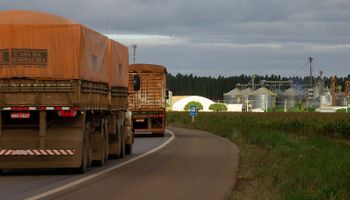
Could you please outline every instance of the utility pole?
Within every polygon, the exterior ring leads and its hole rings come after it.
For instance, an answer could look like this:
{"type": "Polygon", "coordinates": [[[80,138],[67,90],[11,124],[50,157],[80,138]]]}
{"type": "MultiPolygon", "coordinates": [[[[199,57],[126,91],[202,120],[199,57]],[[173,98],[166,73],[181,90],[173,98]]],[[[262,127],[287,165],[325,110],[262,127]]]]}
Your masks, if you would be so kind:
{"type": "Polygon", "coordinates": [[[310,72],[310,76],[309,74],[310,78],[310,88],[312,88],[312,81],[313,83],[312,78],[313,80],[312,75],[312,64],[313,58],[311,57],[309,57],[309,62],[310,72]]]}
{"type": "Polygon", "coordinates": [[[331,88],[332,102],[332,106],[336,106],[336,76],[332,76],[331,79],[331,88]]]}
{"type": "Polygon", "coordinates": [[[314,92],[313,85],[312,68],[312,64],[313,58],[311,57],[309,57],[309,66],[310,70],[309,79],[310,77],[309,88],[307,90],[307,107],[312,107],[313,105],[312,103],[314,99],[314,92]]]}
{"type": "Polygon", "coordinates": [[[320,91],[320,97],[324,94],[324,90],[323,92],[324,88],[324,83],[323,74],[323,70],[321,70],[320,73],[321,88],[320,91]]]}

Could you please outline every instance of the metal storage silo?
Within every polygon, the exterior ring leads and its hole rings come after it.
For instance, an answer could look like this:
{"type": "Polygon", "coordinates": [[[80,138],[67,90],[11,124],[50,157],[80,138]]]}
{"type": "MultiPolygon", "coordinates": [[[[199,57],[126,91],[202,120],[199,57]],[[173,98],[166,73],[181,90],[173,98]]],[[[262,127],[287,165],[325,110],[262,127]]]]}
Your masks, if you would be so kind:
{"type": "Polygon", "coordinates": [[[249,95],[254,91],[250,88],[247,88],[241,91],[241,95],[240,95],[242,100],[243,108],[243,110],[247,112],[250,111],[251,111],[252,107],[250,102],[248,101],[249,97],[249,95]]]}
{"type": "Polygon", "coordinates": [[[276,106],[276,94],[272,92],[268,89],[265,87],[261,87],[261,88],[253,92],[249,95],[249,101],[251,101],[252,105],[252,109],[261,109],[266,111],[266,109],[271,108],[276,106]]]}
{"type": "Polygon", "coordinates": [[[250,88],[247,88],[241,91],[241,96],[243,102],[244,100],[244,103],[247,99],[248,101],[249,95],[254,91],[250,88]]]}
{"type": "Polygon", "coordinates": [[[230,104],[238,104],[242,102],[241,95],[241,91],[237,86],[236,88],[232,90],[227,93],[224,94],[224,102],[230,104]]]}
{"type": "Polygon", "coordinates": [[[296,89],[292,88],[290,88],[286,90],[281,94],[281,100],[280,104],[284,106],[286,102],[286,108],[289,109],[295,107],[296,104],[301,100],[300,97],[301,96],[296,89]]]}

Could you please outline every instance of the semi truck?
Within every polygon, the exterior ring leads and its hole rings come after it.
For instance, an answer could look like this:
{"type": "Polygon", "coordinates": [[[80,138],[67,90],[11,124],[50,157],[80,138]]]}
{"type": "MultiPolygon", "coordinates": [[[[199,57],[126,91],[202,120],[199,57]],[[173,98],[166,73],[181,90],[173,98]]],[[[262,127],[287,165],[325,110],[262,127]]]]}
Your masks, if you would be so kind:
{"type": "Polygon", "coordinates": [[[69,168],[81,173],[85,172],[92,162],[102,166],[108,158],[124,157],[125,154],[131,153],[134,135],[131,129],[131,115],[128,111],[128,48],[83,25],[55,15],[39,12],[13,10],[0,12],[0,170],[7,169],[40,168],[69,168]]]}
{"type": "Polygon", "coordinates": [[[133,64],[129,66],[129,95],[128,102],[129,108],[132,113],[132,118],[133,128],[135,133],[146,134],[152,134],[156,136],[164,136],[166,124],[166,74],[167,72],[165,67],[161,65],[151,64],[133,64]]]}

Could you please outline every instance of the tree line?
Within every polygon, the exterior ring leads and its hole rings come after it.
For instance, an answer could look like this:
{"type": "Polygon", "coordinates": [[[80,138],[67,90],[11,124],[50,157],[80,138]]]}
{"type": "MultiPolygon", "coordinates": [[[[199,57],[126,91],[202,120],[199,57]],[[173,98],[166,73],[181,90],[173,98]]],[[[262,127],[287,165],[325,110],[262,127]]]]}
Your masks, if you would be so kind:
{"type": "MultiPolygon", "coordinates": [[[[235,88],[236,84],[246,84],[251,81],[252,77],[247,75],[233,76],[226,77],[222,76],[217,77],[205,76],[198,76],[191,74],[179,74],[173,75],[169,73],[167,76],[167,88],[174,93],[172,94],[177,96],[188,95],[194,95],[203,96],[213,100],[223,100],[223,94],[226,93],[235,88]]],[[[283,77],[279,75],[264,75],[266,76],[257,75],[254,82],[258,83],[263,80],[274,81],[282,81],[293,80],[293,84],[301,86],[305,86],[309,84],[309,80],[310,80],[308,76],[304,77],[294,76],[296,77],[283,77]]],[[[342,90],[344,90],[344,84],[346,80],[350,80],[350,74],[346,77],[337,77],[336,82],[338,86],[342,86],[342,90]]],[[[331,81],[331,77],[324,77],[322,78],[324,85],[330,87],[331,81]]],[[[321,77],[312,78],[314,82],[321,81],[321,77]]]]}

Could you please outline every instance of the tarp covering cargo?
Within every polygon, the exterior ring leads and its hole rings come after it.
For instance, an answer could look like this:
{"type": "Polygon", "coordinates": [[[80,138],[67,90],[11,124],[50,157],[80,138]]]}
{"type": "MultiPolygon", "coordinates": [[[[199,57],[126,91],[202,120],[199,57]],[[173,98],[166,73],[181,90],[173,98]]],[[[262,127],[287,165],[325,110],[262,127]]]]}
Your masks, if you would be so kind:
{"type": "Polygon", "coordinates": [[[95,31],[80,24],[61,17],[45,13],[26,11],[7,11],[5,12],[0,12],[0,78],[23,78],[49,80],[62,80],[81,79],[95,82],[108,83],[109,86],[120,86],[127,87],[128,81],[128,48],[114,41],[95,31]]]}
{"type": "Polygon", "coordinates": [[[129,72],[137,72],[152,73],[166,73],[166,69],[165,67],[161,65],[151,64],[133,64],[129,66],[129,72]]]}

